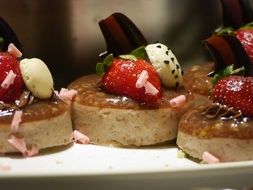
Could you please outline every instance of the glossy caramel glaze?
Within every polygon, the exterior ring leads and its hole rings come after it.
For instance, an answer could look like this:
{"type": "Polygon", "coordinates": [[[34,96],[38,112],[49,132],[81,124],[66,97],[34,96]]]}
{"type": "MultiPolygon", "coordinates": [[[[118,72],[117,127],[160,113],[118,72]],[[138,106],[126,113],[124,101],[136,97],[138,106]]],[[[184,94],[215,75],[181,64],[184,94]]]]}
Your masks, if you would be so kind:
{"type": "MultiPolygon", "coordinates": [[[[68,105],[61,100],[57,98],[50,98],[52,99],[34,101],[33,103],[27,105],[25,108],[21,109],[22,111],[22,122],[28,122],[37,121],[41,120],[48,119],[59,116],[67,110],[68,110],[68,105]]],[[[6,110],[0,110],[0,124],[5,123],[11,123],[15,110],[13,109],[8,109],[6,110]]]]}
{"type": "Polygon", "coordinates": [[[220,137],[229,138],[248,139],[252,139],[253,137],[253,122],[252,118],[248,118],[230,119],[209,118],[204,115],[203,116],[204,109],[205,111],[205,106],[200,106],[202,107],[195,108],[188,111],[182,118],[179,124],[179,131],[183,132],[187,134],[195,136],[201,138],[207,138],[220,137]]]}
{"type": "Polygon", "coordinates": [[[212,78],[207,75],[212,71],[213,65],[213,63],[206,63],[208,64],[196,65],[195,65],[187,69],[183,78],[185,88],[191,92],[198,94],[205,95],[207,96],[208,95],[211,88],[212,88],[211,79],[212,78]]]}
{"type": "Polygon", "coordinates": [[[192,98],[190,94],[183,88],[173,89],[163,89],[163,93],[162,91],[163,96],[159,102],[155,105],[146,105],[142,104],[124,96],[118,96],[111,94],[106,93],[101,89],[101,85],[99,84],[102,78],[98,76],[94,74],[95,75],[90,75],[82,77],[78,79],[69,85],[69,89],[73,89],[77,90],[78,94],[75,98],[76,102],[82,105],[90,106],[94,106],[104,108],[135,109],[166,108],[170,107],[169,101],[173,98],[177,96],[182,94],[186,95],[186,96],[188,100],[192,98]]]}

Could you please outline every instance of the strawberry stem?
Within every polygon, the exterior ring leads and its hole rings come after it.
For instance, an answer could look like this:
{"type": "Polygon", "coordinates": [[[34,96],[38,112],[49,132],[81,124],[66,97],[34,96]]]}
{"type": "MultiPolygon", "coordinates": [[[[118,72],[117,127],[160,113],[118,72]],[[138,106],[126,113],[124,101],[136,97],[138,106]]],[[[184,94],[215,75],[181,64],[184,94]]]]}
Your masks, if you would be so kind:
{"type": "Polygon", "coordinates": [[[100,74],[100,76],[104,74],[110,65],[111,65],[114,58],[112,54],[110,54],[102,61],[104,62],[101,62],[97,63],[96,67],[96,71],[99,76],[100,74]]]}
{"type": "Polygon", "coordinates": [[[220,36],[224,36],[229,35],[235,36],[235,31],[233,27],[220,27],[215,31],[215,35],[216,34],[220,36]]]}
{"type": "Polygon", "coordinates": [[[243,66],[234,70],[234,65],[230,65],[225,68],[226,69],[221,70],[216,74],[214,76],[211,81],[213,85],[215,84],[221,79],[225,77],[227,77],[233,75],[244,75],[245,73],[245,67],[243,66]]]}
{"type": "MultiPolygon", "coordinates": [[[[135,61],[139,58],[146,60],[148,60],[148,57],[145,48],[145,46],[141,46],[135,49],[129,54],[119,55],[118,57],[122,59],[127,59],[135,61]]],[[[102,76],[106,71],[112,63],[114,58],[113,54],[108,54],[102,62],[97,63],[96,68],[96,73],[100,76],[102,76]]]]}
{"type": "Polygon", "coordinates": [[[0,51],[2,51],[4,43],[4,40],[1,36],[0,38],[0,51]]]}
{"type": "Polygon", "coordinates": [[[134,55],[128,54],[126,55],[119,55],[120,58],[123,59],[129,60],[136,61],[137,59],[134,55]]]}
{"type": "Polygon", "coordinates": [[[139,58],[146,59],[147,61],[148,57],[145,49],[145,46],[140,46],[140,47],[133,50],[130,54],[134,56],[139,58]]]}

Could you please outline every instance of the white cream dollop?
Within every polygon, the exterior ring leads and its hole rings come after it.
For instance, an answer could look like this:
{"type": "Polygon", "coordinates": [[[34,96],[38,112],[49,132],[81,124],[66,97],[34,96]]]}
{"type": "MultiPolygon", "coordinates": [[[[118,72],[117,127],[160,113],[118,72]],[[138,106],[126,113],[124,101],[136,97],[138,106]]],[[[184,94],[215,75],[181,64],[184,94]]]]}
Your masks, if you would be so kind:
{"type": "Polygon", "coordinates": [[[50,71],[45,63],[41,60],[37,58],[33,58],[29,59],[25,58],[26,59],[21,60],[20,65],[21,74],[24,81],[28,90],[30,90],[34,96],[43,99],[50,98],[54,90],[54,85],[53,78],[50,71]]]}
{"type": "Polygon", "coordinates": [[[167,87],[175,87],[182,86],[183,82],[183,76],[182,78],[183,73],[182,69],[177,59],[173,53],[166,45],[159,43],[154,43],[156,44],[151,44],[146,46],[145,49],[147,53],[148,57],[151,62],[151,63],[158,73],[160,77],[162,84],[166,86],[167,87]]]}

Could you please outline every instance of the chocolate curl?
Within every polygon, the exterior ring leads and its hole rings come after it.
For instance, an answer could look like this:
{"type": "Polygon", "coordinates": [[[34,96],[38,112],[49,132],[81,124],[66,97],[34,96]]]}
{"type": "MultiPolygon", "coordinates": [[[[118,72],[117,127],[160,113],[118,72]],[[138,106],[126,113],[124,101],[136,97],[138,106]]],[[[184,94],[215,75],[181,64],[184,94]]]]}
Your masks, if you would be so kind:
{"type": "Polygon", "coordinates": [[[236,29],[248,23],[253,21],[253,11],[251,6],[249,0],[221,0],[222,7],[223,13],[223,20],[224,26],[232,27],[236,29]]]}
{"type": "Polygon", "coordinates": [[[21,41],[19,41],[17,36],[14,31],[5,20],[1,17],[0,18],[0,38],[1,36],[4,40],[3,48],[2,51],[7,51],[8,49],[9,44],[12,43],[22,52],[23,55],[24,53],[21,43],[19,42],[21,41]]]}
{"type": "Polygon", "coordinates": [[[215,74],[222,70],[229,65],[233,64],[235,69],[244,66],[245,68],[245,75],[248,76],[252,76],[253,74],[253,64],[251,64],[250,60],[244,48],[240,42],[236,37],[232,36],[217,36],[215,35],[211,37],[204,41],[204,43],[209,51],[215,63],[215,66],[213,74],[215,74]]]}
{"type": "Polygon", "coordinates": [[[135,49],[148,43],[144,36],[134,23],[127,17],[124,14],[120,13],[114,13],[114,14],[99,22],[99,26],[102,32],[107,45],[107,54],[108,54],[112,53],[115,57],[119,55],[128,54],[135,49]]]}

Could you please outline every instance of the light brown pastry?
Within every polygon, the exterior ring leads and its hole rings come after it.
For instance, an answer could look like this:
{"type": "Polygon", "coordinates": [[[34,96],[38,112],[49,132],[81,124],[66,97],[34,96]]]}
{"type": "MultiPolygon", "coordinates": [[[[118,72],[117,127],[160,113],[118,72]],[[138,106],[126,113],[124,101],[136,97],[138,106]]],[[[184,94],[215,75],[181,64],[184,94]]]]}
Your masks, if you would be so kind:
{"type": "Polygon", "coordinates": [[[12,109],[0,109],[0,153],[6,153],[21,152],[12,145],[9,141],[12,135],[25,141],[27,148],[35,147],[38,150],[56,146],[64,145],[68,144],[72,142],[72,126],[69,106],[61,100],[57,98],[52,98],[54,99],[41,100],[32,103],[26,106],[22,110],[21,121],[17,130],[18,132],[13,131],[11,125],[15,111],[12,109]]]}
{"type": "Polygon", "coordinates": [[[211,62],[209,63],[205,63],[197,65],[190,66],[190,67],[186,69],[184,76],[183,75],[184,86],[187,90],[193,94],[194,98],[194,102],[196,106],[198,105],[205,104],[209,102],[209,100],[208,96],[212,87],[211,78],[213,78],[207,75],[212,71],[213,67],[214,64],[211,62]]]}
{"type": "Polygon", "coordinates": [[[164,89],[161,101],[154,107],[150,107],[143,105],[124,96],[117,96],[103,92],[100,88],[100,82],[101,78],[96,75],[88,75],[78,79],[69,85],[69,89],[77,90],[78,93],[73,102],[72,107],[72,116],[74,128],[80,131],[89,137],[91,143],[95,144],[106,145],[129,146],[138,146],[151,145],[168,141],[176,138],[178,123],[181,116],[190,105],[191,96],[186,91],[184,88],[172,89],[164,89]],[[186,104],[181,108],[171,108],[169,101],[180,94],[186,95],[186,104]]]}
{"type": "Polygon", "coordinates": [[[222,106],[217,104],[211,104],[207,106],[201,106],[197,108],[192,109],[185,114],[182,118],[179,124],[178,134],[177,139],[177,145],[185,152],[191,156],[195,158],[202,159],[203,153],[208,152],[215,156],[222,162],[234,161],[249,160],[253,160],[253,124],[251,119],[244,118],[240,118],[240,112],[232,110],[227,109],[226,106],[222,106]]]}

